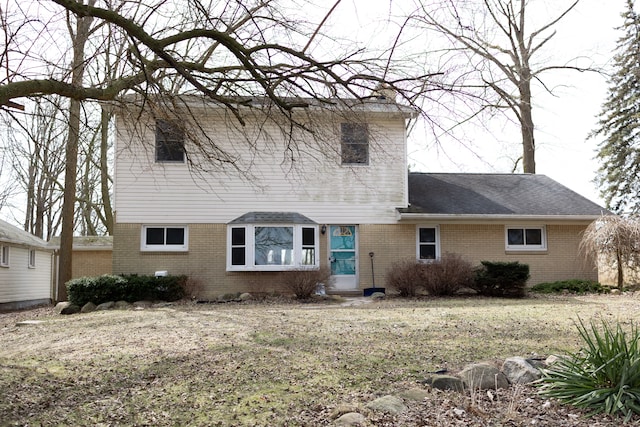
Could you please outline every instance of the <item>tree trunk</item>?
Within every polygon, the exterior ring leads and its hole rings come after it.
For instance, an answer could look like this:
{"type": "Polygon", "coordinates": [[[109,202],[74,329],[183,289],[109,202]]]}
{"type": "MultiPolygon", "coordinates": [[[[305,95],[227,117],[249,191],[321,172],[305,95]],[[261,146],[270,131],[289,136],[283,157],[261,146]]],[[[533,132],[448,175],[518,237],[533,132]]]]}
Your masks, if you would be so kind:
{"type": "Polygon", "coordinates": [[[110,113],[105,109],[103,108],[101,112],[101,130],[100,153],[100,165],[101,187],[101,192],[104,215],[105,215],[105,224],[108,235],[113,235],[113,215],[109,190],[109,178],[110,180],[108,164],[108,145],[110,113]]]}
{"type": "MultiPolygon", "coordinates": [[[[60,244],[57,291],[57,301],[67,300],[66,282],[72,278],[72,258],[76,193],[77,163],[80,126],[81,101],[71,98],[69,110],[69,126],[66,147],[65,183],[62,213],[62,227],[60,244]]],[[[84,72],[84,51],[86,42],[89,36],[89,30],[93,17],[77,17],[75,38],[72,34],[73,46],[73,55],[72,86],[82,87],[84,72]]],[[[90,0],[90,4],[96,3],[94,0],[90,0]]]]}
{"type": "Polygon", "coordinates": [[[624,278],[623,265],[621,257],[620,251],[619,248],[616,252],[617,274],[617,287],[621,292],[623,288],[624,278]]]}

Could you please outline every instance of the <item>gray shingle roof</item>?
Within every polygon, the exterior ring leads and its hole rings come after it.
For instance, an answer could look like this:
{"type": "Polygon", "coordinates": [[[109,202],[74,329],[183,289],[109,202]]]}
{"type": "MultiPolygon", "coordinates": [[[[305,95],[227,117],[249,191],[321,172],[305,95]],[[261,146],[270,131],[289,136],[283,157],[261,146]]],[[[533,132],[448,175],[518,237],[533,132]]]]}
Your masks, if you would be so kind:
{"type": "Polygon", "coordinates": [[[2,220],[0,220],[0,242],[22,245],[33,247],[46,248],[47,244],[45,241],[25,231],[2,220]]]}
{"type": "Polygon", "coordinates": [[[410,207],[398,210],[402,213],[412,214],[487,216],[524,216],[565,217],[570,216],[595,218],[609,211],[544,175],[520,174],[410,173],[408,181],[410,207]]]}
{"type": "Polygon", "coordinates": [[[294,212],[249,212],[229,222],[229,224],[316,224],[316,222],[301,214],[294,212]]]}

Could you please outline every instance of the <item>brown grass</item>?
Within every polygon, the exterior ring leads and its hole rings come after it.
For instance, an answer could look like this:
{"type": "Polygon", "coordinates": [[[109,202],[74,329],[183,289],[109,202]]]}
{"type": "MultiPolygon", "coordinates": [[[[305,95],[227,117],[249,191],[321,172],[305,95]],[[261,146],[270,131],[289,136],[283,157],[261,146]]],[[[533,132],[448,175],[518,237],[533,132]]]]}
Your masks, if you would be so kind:
{"type": "MultiPolygon", "coordinates": [[[[136,311],[111,311],[61,317],[46,309],[0,315],[0,425],[146,425],[259,426],[271,425],[310,426],[331,425],[333,410],[345,404],[365,412],[364,405],[373,398],[417,386],[428,372],[446,367],[453,371],[471,362],[501,359],[510,356],[545,355],[578,349],[579,340],[573,322],[578,318],[626,319],[640,308],[640,298],[627,296],[544,297],[519,300],[473,298],[467,299],[383,300],[355,306],[288,303],[185,304],[167,308],[136,311]],[[27,319],[42,320],[39,324],[16,326],[16,322],[27,319]]],[[[457,398],[449,394],[433,393],[433,399],[413,404],[409,417],[368,415],[371,425],[424,426],[429,416],[447,417],[443,401],[450,405],[457,398]]],[[[493,414],[494,424],[468,422],[463,425],[530,425],[506,422],[517,406],[506,398],[504,411],[493,414]]]]}

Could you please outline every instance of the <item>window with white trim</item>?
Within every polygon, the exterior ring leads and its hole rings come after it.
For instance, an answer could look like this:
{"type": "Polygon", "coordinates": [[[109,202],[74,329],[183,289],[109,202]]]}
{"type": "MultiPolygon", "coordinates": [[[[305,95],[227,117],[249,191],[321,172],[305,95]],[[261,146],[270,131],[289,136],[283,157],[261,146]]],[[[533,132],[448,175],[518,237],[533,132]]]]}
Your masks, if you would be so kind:
{"type": "Polygon", "coordinates": [[[505,244],[507,250],[547,250],[546,237],[546,230],[544,226],[507,226],[505,229],[505,244]]]}
{"type": "Polygon", "coordinates": [[[156,162],[175,162],[179,163],[184,162],[184,132],[177,124],[161,119],[156,119],[155,144],[155,154],[156,162]]]}
{"type": "Polygon", "coordinates": [[[435,260],[440,258],[439,235],[439,226],[423,226],[421,225],[417,227],[417,258],[422,261],[435,260]]]}
{"type": "Polygon", "coordinates": [[[35,268],[36,266],[36,250],[34,249],[30,249],[28,252],[28,267],[31,268],[35,268]]]}
{"type": "Polygon", "coordinates": [[[148,225],[142,227],[141,240],[141,251],[188,251],[188,226],[172,226],[148,225]]]}
{"type": "Polygon", "coordinates": [[[3,246],[0,246],[0,267],[8,267],[9,265],[9,246],[5,245],[1,245],[3,246]]]}
{"type": "Polygon", "coordinates": [[[271,224],[265,225],[252,224],[248,225],[228,225],[227,269],[231,271],[277,271],[292,270],[302,268],[317,268],[319,260],[317,256],[319,242],[317,226],[296,224],[276,225],[271,224]]]}
{"type": "Polygon", "coordinates": [[[363,123],[341,123],[341,152],[342,164],[363,164],[365,165],[369,163],[369,134],[367,124],[363,123]]]}

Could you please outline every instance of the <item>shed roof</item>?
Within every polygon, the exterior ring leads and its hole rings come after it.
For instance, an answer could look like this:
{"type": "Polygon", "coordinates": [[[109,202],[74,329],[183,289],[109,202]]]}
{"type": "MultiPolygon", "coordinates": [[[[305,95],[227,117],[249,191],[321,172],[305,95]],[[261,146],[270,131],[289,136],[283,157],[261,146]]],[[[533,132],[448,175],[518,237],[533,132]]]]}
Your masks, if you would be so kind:
{"type": "Polygon", "coordinates": [[[46,249],[48,244],[43,240],[26,231],[19,228],[5,221],[0,220],[0,242],[8,243],[17,245],[21,245],[46,249]]]}
{"type": "Polygon", "coordinates": [[[418,173],[410,173],[408,181],[409,199],[410,207],[399,210],[401,215],[407,217],[411,214],[422,214],[426,216],[507,217],[524,217],[578,219],[595,219],[602,215],[611,213],[604,208],[544,175],[532,174],[418,173]]]}

